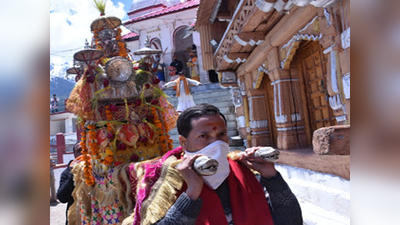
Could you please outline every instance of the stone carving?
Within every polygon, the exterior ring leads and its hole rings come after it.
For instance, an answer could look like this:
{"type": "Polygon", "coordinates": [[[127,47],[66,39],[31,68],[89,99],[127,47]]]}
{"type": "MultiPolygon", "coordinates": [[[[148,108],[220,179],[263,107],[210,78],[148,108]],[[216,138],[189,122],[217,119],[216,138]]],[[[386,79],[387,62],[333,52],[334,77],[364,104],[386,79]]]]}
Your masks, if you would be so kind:
{"type": "Polygon", "coordinates": [[[293,113],[295,114],[291,114],[292,122],[301,121],[301,114],[299,113],[293,113]]]}
{"type": "Polygon", "coordinates": [[[243,128],[246,127],[245,116],[239,116],[238,118],[237,116],[237,120],[238,126],[239,128],[243,128]]]}
{"type": "Polygon", "coordinates": [[[252,129],[267,128],[268,128],[268,120],[251,120],[250,123],[250,128],[252,129]]]}
{"type": "Polygon", "coordinates": [[[230,71],[221,71],[222,78],[221,79],[221,83],[236,83],[237,77],[236,79],[236,74],[234,72],[230,71]]]}
{"type": "Polygon", "coordinates": [[[286,123],[287,121],[287,115],[278,115],[280,116],[275,116],[275,119],[276,123],[286,123]]]}
{"type": "Polygon", "coordinates": [[[243,58],[239,57],[235,59],[230,59],[228,55],[224,55],[223,58],[226,62],[230,63],[234,63],[235,62],[239,64],[240,63],[246,62],[246,58],[243,58]]]}
{"type": "Polygon", "coordinates": [[[331,97],[329,97],[329,103],[332,109],[335,110],[340,110],[344,108],[345,108],[343,104],[341,102],[339,94],[336,95],[331,97]]]}
{"type": "Polygon", "coordinates": [[[348,49],[346,48],[350,47],[350,27],[341,34],[342,46],[343,49],[348,49]]]}
{"type": "Polygon", "coordinates": [[[242,105],[242,101],[243,102],[241,93],[240,88],[236,87],[232,87],[234,88],[231,88],[230,92],[232,96],[232,100],[234,105],[236,106],[234,107],[240,107],[242,105]]]}
{"type": "Polygon", "coordinates": [[[260,85],[265,73],[268,74],[271,72],[269,71],[264,67],[266,67],[266,63],[265,63],[258,68],[257,76],[254,82],[253,83],[253,87],[254,89],[258,89],[260,85]]]}
{"type": "Polygon", "coordinates": [[[322,37],[320,25],[320,18],[317,16],[303,28],[289,40],[286,44],[282,46],[280,50],[281,64],[281,68],[285,69],[289,69],[290,68],[290,64],[299,46],[300,42],[304,40],[315,41],[320,40],[322,37]]]}
{"type": "Polygon", "coordinates": [[[350,73],[348,73],[342,77],[343,88],[345,96],[345,99],[350,99],[350,73]]]}

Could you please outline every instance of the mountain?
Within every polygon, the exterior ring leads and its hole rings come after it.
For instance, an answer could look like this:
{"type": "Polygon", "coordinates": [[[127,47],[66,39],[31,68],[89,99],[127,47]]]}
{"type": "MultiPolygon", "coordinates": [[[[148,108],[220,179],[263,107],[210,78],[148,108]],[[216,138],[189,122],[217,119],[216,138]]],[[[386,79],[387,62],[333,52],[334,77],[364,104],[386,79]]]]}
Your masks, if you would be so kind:
{"type": "Polygon", "coordinates": [[[75,84],[74,80],[75,76],[71,75],[67,77],[66,78],[66,73],[65,71],[71,66],[67,63],[60,64],[50,63],[50,92],[51,96],[49,96],[49,101],[53,94],[56,94],[60,101],[59,107],[59,111],[63,111],[65,108],[65,101],[69,96],[75,84]]]}

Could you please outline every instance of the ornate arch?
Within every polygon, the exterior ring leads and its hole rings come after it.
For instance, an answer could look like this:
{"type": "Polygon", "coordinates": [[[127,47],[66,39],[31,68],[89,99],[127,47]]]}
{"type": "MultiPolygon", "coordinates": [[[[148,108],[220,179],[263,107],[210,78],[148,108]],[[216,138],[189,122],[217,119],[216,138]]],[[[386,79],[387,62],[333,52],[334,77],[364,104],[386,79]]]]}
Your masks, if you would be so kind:
{"type": "Polygon", "coordinates": [[[150,43],[153,48],[163,50],[161,40],[159,38],[155,37],[154,39],[153,37],[150,41],[150,43]]]}
{"type": "Polygon", "coordinates": [[[282,69],[290,69],[290,65],[296,52],[299,47],[300,43],[305,40],[308,41],[319,41],[322,37],[320,22],[321,22],[322,18],[318,16],[317,16],[303,28],[296,34],[285,44],[280,48],[280,65],[282,69]]]}
{"type": "Polygon", "coordinates": [[[178,27],[174,30],[172,38],[173,42],[174,47],[175,45],[175,39],[178,31],[182,30],[180,29],[185,29],[190,26],[187,25],[183,25],[178,27]]]}

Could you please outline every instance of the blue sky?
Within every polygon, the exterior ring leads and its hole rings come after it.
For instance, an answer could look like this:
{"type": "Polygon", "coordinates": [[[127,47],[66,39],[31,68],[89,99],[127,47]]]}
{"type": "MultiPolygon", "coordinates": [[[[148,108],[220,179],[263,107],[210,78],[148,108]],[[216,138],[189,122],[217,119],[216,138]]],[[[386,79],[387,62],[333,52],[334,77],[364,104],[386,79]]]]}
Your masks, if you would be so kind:
{"type": "MultiPolygon", "coordinates": [[[[72,67],[73,54],[83,48],[86,39],[90,42],[92,35],[90,29],[90,25],[93,20],[101,15],[95,7],[93,0],[50,0],[50,62],[55,65],[54,69],[56,70],[66,62],[68,62],[72,67]]],[[[128,13],[133,0],[107,0],[105,14],[118,17],[123,21],[128,20],[127,11],[128,13]]],[[[130,32],[122,26],[123,34],[130,32]]]]}
{"type": "MultiPolygon", "coordinates": [[[[124,4],[124,7],[123,7],[126,13],[128,13],[129,12],[132,1],[133,0],[112,0],[113,4],[116,5],[120,2],[120,3],[124,4]]],[[[120,18],[124,21],[128,19],[128,18],[127,14],[124,18],[120,18]]]]}

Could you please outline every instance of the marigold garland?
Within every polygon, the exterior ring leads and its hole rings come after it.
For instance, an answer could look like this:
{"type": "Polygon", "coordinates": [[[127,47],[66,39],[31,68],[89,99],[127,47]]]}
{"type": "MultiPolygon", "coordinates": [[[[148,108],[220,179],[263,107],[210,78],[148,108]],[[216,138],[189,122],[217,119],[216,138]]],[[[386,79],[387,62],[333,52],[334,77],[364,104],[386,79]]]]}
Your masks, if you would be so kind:
{"type": "Polygon", "coordinates": [[[89,154],[94,158],[92,159],[96,159],[98,158],[98,154],[99,148],[96,137],[97,131],[94,129],[96,129],[95,125],[88,125],[89,132],[88,130],[89,138],[88,142],[89,148],[89,154]]]}
{"type": "Polygon", "coordinates": [[[90,186],[94,185],[95,182],[92,173],[91,157],[90,157],[87,146],[86,145],[86,131],[84,131],[81,133],[82,135],[80,144],[82,149],[81,154],[82,152],[82,159],[84,162],[84,169],[85,183],[90,186]]]}
{"type": "Polygon", "coordinates": [[[173,141],[174,140],[170,139],[170,135],[166,134],[165,131],[167,129],[164,129],[162,121],[161,121],[158,113],[156,108],[152,106],[151,111],[151,112],[154,117],[154,124],[157,128],[157,132],[159,139],[159,143],[161,147],[162,151],[162,155],[163,154],[173,149],[173,144],[172,146],[173,141]]]}
{"type": "Polygon", "coordinates": [[[121,39],[121,35],[122,31],[119,27],[117,30],[116,39],[118,41],[122,40],[121,39]]]}
{"type": "Polygon", "coordinates": [[[119,56],[129,59],[128,55],[125,48],[125,43],[121,41],[118,42],[119,52],[119,56]]]}
{"type": "MultiPolygon", "coordinates": [[[[112,121],[114,117],[114,116],[111,111],[110,109],[109,111],[110,105],[106,105],[105,108],[106,119],[109,121],[112,121]]],[[[108,125],[107,127],[109,127],[108,125]]]]}
{"type": "MultiPolygon", "coordinates": [[[[111,148],[112,147],[109,147],[114,145],[109,144],[111,145],[106,147],[106,157],[100,162],[109,167],[114,161],[114,153],[111,148]]],[[[114,116],[111,110],[110,109],[110,105],[106,105],[105,108],[106,120],[108,121],[112,121],[114,118],[114,116]]],[[[107,125],[107,135],[110,134],[111,134],[115,135],[114,130],[110,122],[107,122],[106,127],[107,125]]],[[[116,137],[114,137],[114,140],[110,140],[111,143],[113,143],[116,137]]]]}

